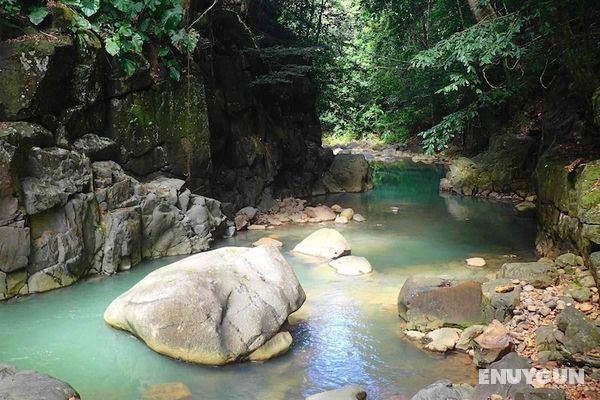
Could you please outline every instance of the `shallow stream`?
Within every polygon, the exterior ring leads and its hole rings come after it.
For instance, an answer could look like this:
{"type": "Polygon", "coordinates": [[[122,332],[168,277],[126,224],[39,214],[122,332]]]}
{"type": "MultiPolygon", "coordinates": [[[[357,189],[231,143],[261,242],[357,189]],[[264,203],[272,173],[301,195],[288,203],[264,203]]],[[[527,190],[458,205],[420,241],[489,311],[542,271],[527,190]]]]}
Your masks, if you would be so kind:
{"type": "Polygon", "coordinates": [[[490,275],[502,262],[516,258],[533,258],[534,221],[517,215],[511,205],[467,198],[440,196],[437,186],[443,171],[434,167],[405,163],[376,170],[376,189],[366,194],[348,194],[316,199],[326,204],[352,207],[367,218],[367,222],[336,227],[350,242],[353,254],[368,257],[376,272],[367,276],[351,277],[337,275],[333,269],[312,259],[290,255],[289,250],[320,225],[291,225],[264,232],[245,232],[232,239],[221,241],[215,246],[245,246],[263,236],[271,236],[283,241],[285,255],[294,268],[307,294],[307,303],[289,319],[294,340],[293,348],[287,355],[263,364],[250,363],[219,367],[205,367],[179,362],[153,352],[142,343],[128,334],[109,328],[102,320],[103,311],[111,301],[150,272],[179,258],[171,258],[145,262],[131,271],[108,278],[96,278],[53,292],[0,303],[0,363],[9,363],[21,368],[38,370],[68,382],[77,389],[85,400],[140,399],[150,386],[170,382],[182,382],[190,388],[195,399],[212,400],[259,399],[263,400],[300,399],[307,395],[355,382],[368,389],[369,399],[385,399],[394,395],[410,396],[425,385],[443,377],[458,382],[474,383],[476,374],[469,357],[461,355],[444,356],[417,349],[404,339],[396,310],[396,297],[406,277],[418,273],[454,276],[490,275]],[[492,265],[483,270],[466,268],[464,258],[483,255],[492,265]]]}

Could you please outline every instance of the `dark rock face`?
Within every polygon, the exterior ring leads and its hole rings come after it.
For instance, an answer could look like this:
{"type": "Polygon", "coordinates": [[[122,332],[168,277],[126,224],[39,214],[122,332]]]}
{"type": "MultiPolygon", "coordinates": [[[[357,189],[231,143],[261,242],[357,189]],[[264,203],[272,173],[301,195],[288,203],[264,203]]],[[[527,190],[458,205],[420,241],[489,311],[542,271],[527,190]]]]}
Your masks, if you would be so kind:
{"type": "Polygon", "coordinates": [[[46,375],[41,374],[34,371],[21,371],[10,365],[0,365],[0,399],[13,400],[66,400],[79,398],[78,393],[68,384],[46,375]]]}
{"type": "MultiPolygon", "coordinates": [[[[485,400],[489,399],[491,395],[497,394],[505,398],[514,398],[516,393],[532,389],[531,386],[523,381],[513,384],[487,383],[481,383],[475,386],[471,399],[474,400],[485,400]]],[[[520,369],[529,369],[530,367],[528,360],[519,356],[516,352],[511,352],[498,361],[491,364],[488,369],[490,370],[500,370],[509,369],[513,370],[520,369]]],[[[522,376],[520,377],[524,380],[522,376]]]]}
{"type": "MultiPolygon", "coordinates": [[[[279,54],[270,47],[277,44],[277,38],[268,32],[258,45],[261,49],[257,48],[233,12],[218,11],[213,14],[214,37],[212,51],[204,51],[201,60],[205,77],[211,137],[212,164],[214,169],[212,191],[215,197],[240,207],[250,205],[266,208],[271,204],[271,198],[283,195],[310,196],[313,186],[332,161],[333,156],[330,150],[321,148],[321,127],[315,110],[316,92],[310,80],[304,73],[290,72],[282,79],[271,74],[275,64],[283,71],[298,70],[309,67],[310,60],[299,54],[279,54]]],[[[246,23],[261,32],[269,23],[269,16],[264,14],[259,2],[250,2],[246,23]]]]}

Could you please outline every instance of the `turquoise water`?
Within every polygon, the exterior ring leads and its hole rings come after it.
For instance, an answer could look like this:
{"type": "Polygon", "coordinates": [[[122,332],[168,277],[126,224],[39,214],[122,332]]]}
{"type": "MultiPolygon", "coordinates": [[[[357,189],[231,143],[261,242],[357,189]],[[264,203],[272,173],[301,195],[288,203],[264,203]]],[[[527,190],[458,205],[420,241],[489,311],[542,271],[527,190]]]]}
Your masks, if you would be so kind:
{"type": "Polygon", "coordinates": [[[273,231],[242,233],[235,238],[219,242],[217,246],[245,246],[263,236],[273,236],[284,242],[283,252],[294,268],[307,294],[307,303],[289,319],[294,340],[293,348],[287,355],[263,364],[250,363],[220,367],[205,367],[178,362],[153,352],[132,336],[103,324],[102,315],[108,303],[151,271],[178,259],[174,258],[146,262],[130,271],[108,278],[94,278],[64,289],[0,304],[0,362],[47,373],[71,383],[87,400],[142,399],[147,388],[161,383],[182,382],[190,388],[194,399],[295,399],[350,383],[360,384],[368,389],[370,399],[383,399],[395,395],[410,396],[422,387],[440,378],[473,383],[477,375],[468,357],[461,355],[444,356],[419,350],[404,339],[396,312],[396,297],[407,276],[417,273],[469,276],[490,274],[511,255],[523,258],[533,258],[534,221],[516,215],[510,205],[465,198],[443,197],[438,194],[439,169],[405,164],[376,172],[376,190],[363,194],[344,195],[315,199],[326,204],[350,206],[368,218],[366,223],[335,227],[350,241],[353,254],[367,256],[376,271],[368,276],[350,277],[336,275],[333,269],[312,259],[288,254],[294,245],[321,225],[285,226],[273,231]],[[466,268],[463,259],[479,254],[490,260],[491,267],[485,271],[466,268]],[[389,207],[399,207],[395,215],[389,207]]]}

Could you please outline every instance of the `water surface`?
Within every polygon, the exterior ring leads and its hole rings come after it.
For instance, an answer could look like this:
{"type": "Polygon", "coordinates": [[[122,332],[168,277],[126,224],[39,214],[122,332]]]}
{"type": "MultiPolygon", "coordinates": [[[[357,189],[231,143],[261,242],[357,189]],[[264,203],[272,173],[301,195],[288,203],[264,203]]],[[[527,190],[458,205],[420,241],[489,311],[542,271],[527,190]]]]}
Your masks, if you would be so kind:
{"type": "Polygon", "coordinates": [[[102,312],[111,301],[150,272],[180,258],[170,258],[146,262],[130,271],[113,277],[91,279],[64,289],[0,304],[0,362],[44,372],[71,383],[86,400],[141,399],[145,390],[152,385],[169,382],[184,382],[192,391],[195,399],[295,399],[350,383],[360,384],[368,389],[370,399],[385,399],[393,395],[410,396],[424,386],[438,379],[448,378],[456,382],[474,382],[477,374],[468,357],[459,355],[445,356],[419,350],[403,338],[396,310],[396,297],[407,276],[419,273],[454,276],[488,275],[510,257],[533,258],[534,221],[517,216],[510,205],[475,199],[439,196],[438,185],[442,170],[408,163],[376,171],[376,189],[366,194],[348,194],[315,199],[329,205],[336,203],[353,208],[367,217],[367,223],[336,226],[351,243],[353,254],[368,257],[376,271],[368,276],[348,277],[337,275],[332,268],[311,258],[291,255],[289,250],[320,225],[284,226],[273,231],[242,233],[235,238],[219,242],[216,246],[246,246],[262,236],[271,236],[283,241],[285,256],[293,266],[308,298],[304,306],[290,318],[290,329],[294,338],[293,348],[287,355],[263,364],[249,363],[219,367],[205,367],[179,362],[153,352],[132,336],[110,328],[103,323],[102,312]],[[492,267],[484,271],[465,268],[464,258],[480,254],[490,260],[492,267]],[[398,213],[392,213],[391,207],[398,207],[398,213]]]}

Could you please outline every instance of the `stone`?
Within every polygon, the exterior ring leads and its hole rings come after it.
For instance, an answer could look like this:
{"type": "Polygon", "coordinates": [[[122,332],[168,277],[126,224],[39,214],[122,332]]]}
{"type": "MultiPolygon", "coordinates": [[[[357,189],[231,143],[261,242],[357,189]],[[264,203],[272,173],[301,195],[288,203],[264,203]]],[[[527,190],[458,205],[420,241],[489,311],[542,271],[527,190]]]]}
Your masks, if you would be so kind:
{"type": "Polygon", "coordinates": [[[536,205],[532,202],[528,201],[524,201],[519,203],[515,206],[516,211],[523,214],[535,212],[536,208],[536,205]]]}
{"type": "Polygon", "coordinates": [[[410,340],[417,341],[422,341],[426,336],[426,334],[422,332],[413,330],[405,330],[404,333],[410,340]]]}
{"type": "Polygon", "coordinates": [[[273,238],[267,237],[263,237],[253,243],[253,246],[268,246],[276,248],[280,248],[283,247],[283,243],[273,238]]]}
{"type": "Polygon", "coordinates": [[[106,213],[103,219],[103,224],[105,228],[105,239],[103,249],[102,267],[100,272],[107,274],[111,274],[121,271],[127,270],[141,262],[142,258],[142,245],[143,241],[141,213],[139,207],[133,207],[114,210],[106,213]]]}
{"type": "Polygon", "coordinates": [[[466,259],[467,266],[474,267],[485,267],[486,265],[486,260],[480,257],[475,257],[466,259]]]}
{"type": "Polygon", "coordinates": [[[464,330],[461,334],[459,339],[456,345],[456,349],[466,351],[472,348],[472,342],[474,339],[485,331],[487,327],[484,325],[472,325],[464,330]]]}
{"type": "Polygon", "coordinates": [[[506,329],[501,323],[494,319],[482,334],[478,336],[473,340],[472,345],[474,352],[474,360],[475,364],[478,368],[485,367],[498,360],[511,351],[513,347],[513,343],[506,329]]]}
{"type": "Polygon", "coordinates": [[[529,388],[525,389],[521,389],[515,392],[513,399],[516,400],[566,400],[566,395],[564,391],[560,389],[542,388],[529,388]]]}
{"type": "Polygon", "coordinates": [[[347,224],[349,222],[347,218],[342,216],[337,216],[334,222],[337,224],[347,224]]]}
{"type": "Polygon", "coordinates": [[[38,214],[57,205],[65,205],[71,196],[82,191],[87,191],[92,180],[91,165],[88,158],[79,153],[55,147],[42,149],[34,146],[30,151],[26,166],[23,172],[24,177],[20,179],[23,192],[23,205],[29,215],[38,214]]]}
{"type": "Polygon", "coordinates": [[[353,217],[353,219],[354,221],[359,223],[367,221],[366,220],[366,218],[360,214],[356,213],[355,213],[353,217]]]}
{"type": "Polygon", "coordinates": [[[248,215],[241,214],[240,215],[236,215],[234,219],[235,227],[236,231],[240,231],[246,228],[249,224],[249,220],[247,216],[248,215]]]}
{"type": "Polygon", "coordinates": [[[239,210],[236,215],[243,215],[247,217],[248,221],[252,221],[256,216],[259,210],[255,208],[250,206],[248,206],[239,210]]]}
{"type": "Polygon", "coordinates": [[[318,222],[331,221],[336,219],[336,213],[326,206],[318,206],[316,207],[308,207],[304,210],[308,216],[312,221],[310,222],[318,222]]]}
{"type": "MultiPolygon", "coordinates": [[[[492,394],[498,395],[505,399],[512,398],[517,391],[530,388],[521,375],[522,378],[519,382],[503,384],[497,381],[493,384],[483,382],[476,385],[472,395],[471,400],[489,400],[492,394]]],[[[511,352],[504,356],[499,360],[490,364],[486,371],[484,371],[489,379],[494,370],[505,370],[530,369],[530,365],[528,360],[520,356],[516,352],[511,352]]]]}
{"type": "Polygon", "coordinates": [[[579,310],[584,313],[587,313],[593,310],[594,306],[590,303],[584,303],[580,305],[579,310]]]}
{"type": "Polygon", "coordinates": [[[562,268],[569,267],[574,267],[578,265],[578,261],[576,255],[572,253],[567,253],[560,255],[556,258],[555,262],[557,266],[562,268]]]}
{"type": "Polygon", "coordinates": [[[344,256],[331,261],[329,265],[335,269],[336,269],[337,273],[343,275],[353,275],[353,276],[371,273],[373,269],[369,261],[365,257],[353,256],[344,256]]]}
{"type": "Polygon", "coordinates": [[[142,396],[142,400],[183,400],[192,398],[192,393],[188,386],[181,382],[170,382],[151,386],[145,390],[142,396]]]}
{"type": "Polygon", "coordinates": [[[30,286],[30,291],[41,291],[43,287],[54,288],[61,284],[70,285],[77,279],[87,274],[90,270],[99,269],[97,256],[100,251],[103,241],[103,234],[100,224],[100,217],[97,203],[93,193],[75,195],[62,207],[55,207],[42,213],[30,217],[31,250],[27,269],[30,274],[29,284],[33,284],[34,290],[30,286]],[[43,269],[44,273],[35,274],[43,269]]]}
{"type": "Polygon", "coordinates": [[[0,227],[0,271],[8,273],[25,267],[27,266],[30,253],[30,228],[25,228],[13,227],[9,226],[0,227]]]}
{"type": "Polygon", "coordinates": [[[526,263],[507,263],[502,266],[497,276],[499,278],[518,279],[532,285],[536,288],[545,288],[552,285],[557,275],[556,268],[552,265],[546,263],[532,262],[528,262],[526,263]]]}
{"type": "Polygon", "coordinates": [[[439,400],[443,399],[450,400],[469,400],[473,392],[473,388],[469,385],[463,384],[456,385],[448,380],[439,380],[417,392],[410,400],[439,400]]]}
{"type": "Polygon", "coordinates": [[[50,147],[54,145],[54,138],[52,132],[51,132],[40,125],[21,121],[15,121],[13,122],[3,122],[0,126],[0,140],[17,147],[21,149],[28,149],[32,147],[50,147]]]}
{"type": "Polygon", "coordinates": [[[293,252],[319,257],[331,260],[350,254],[351,248],[346,239],[336,230],[328,228],[323,228],[314,232],[294,247],[293,252]]]}
{"type": "Polygon", "coordinates": [[[398,310],[400,317],[406,321],[409,329],[414,329],[425,331],[436,329],[442,327],[466,327],[484,322],[484,316],[482,310],[482,299],[481,282],[470,280],[459,280],[416,275],[408,278],[401,290],[398,297],[398,310]]]}
{"type": "Polygon", "coordinates": [[[512,317],[514,311],[520,301],[521,286],[515,286],[510,279],[495,279],[482,284],[483,305],[484,313],[486,320],[490,322],[495,319],[500,321],[504,321],[512,317]]]}
{"type": "Polygon", "coordinates": [[[305,398],[305,400],[363,400],[367,399],[367,395],[365,390],[359,386],[355,385],[349,385],[338,389],[333,390],[312,395],[305,398]]]}
{"type": "Polygon", "coordinates": [[[323,182],[329,192],[334,193],[339,191],[354,193],[366,191],[372,189],[371,176],[371,171],[368,163],[363,154],[339,154],[334,157],[333,162],[330,167],[323,180],[323,182]]]}
{"type": "Polygon", "coordinates": [[[159,353],[190,362],[209,365],[221,365],[242,359],[260,347],[277,333],[289,315],[303,304],[305,295],[292,269],[277,249],[262,246],[250,249],[227,247],[191,256],[150,273],[133,287],[113,301],[105,311],[104,318],[109,325],[135,334],[151,348],[159,353]]]}
{"type": "Polygon", "coordinates": [[[592,294],[590,289],[586,287],[580,286],[575,284],[571,284],[568,289],[567,291],[568,295],[572,297],[575,301],[580,302],[584,302],[588,301],[591,297],[592,294]]]}
{"type": "Polygon", "coordinates": [[[341,213],[344,208],[337,204],[335,204],[330,207],[332,211],[339,214],[340,213],[341,213]]]}
{"type": "Polygon", "coordinates": [[[345,208],[347,209],[343,209],[340,213],[340,217],[344,217],[345,218],[349,221],[353,220],[354,214],[354,210],[351,208],[345,208]]]}
{"type": "Polygon", "coordinates": [[[429,342],[425,346],[425,348],[431,351],[440,352],[446,352],[454,349],[455,346],[459,339],[462,332],[460,329],[452,328],[440,328],[427,333],[426,338],[429,342]]]}
{"type": "Polygon", "coordinates": [[[76,151],[89,157],[93,161],[105,161],[118,159],[120,150],[118,145],[113,140],[93,134],[87,134],[73,142],[73,147],[76,151]]]}
{"type": "Polygon", "coordinates": [[[564,333],[564,337],[558,350],[569,360],[573,363],[600,367],[600,328],[594,324],[581,312],[571,306],[567,306],[556,318],[556,325],[561,332],[564,333]]]}
{"type": "Polygon", "coordinates": [[[262,224],[252,224],[247,227],[247,229],[251,231],[254,230],[266,230],[267,228],[267,226],[262,224]]]}
{"type": "Polygon", "coordinates": [[[248,361],[259,362],[266,361],[284,354],[288,352],[293,340],[291,334],[288,332],[279,332],[267,341],[260,347],[252,352],[248,357],[248,361]]]}
{"type": "MultiPolygon", "coordinates": [[[[6,298],[10,298],[15,296],[19,294],[24,288],[27,283],[28,274],[26,270],[18,270],[20,271],[15,271],[6,275],[6,298]]],[[[28,293],[28,290],[24,291],[28,293]]]]}
{"type": "Polygon", "coordinates": [[[68,400],[79,399],[79,394],[68,384],[47,375],[41,374],[34,371],[20,370],[10,365],[0,365],[0,399],[14,400],[68,400]]]}

